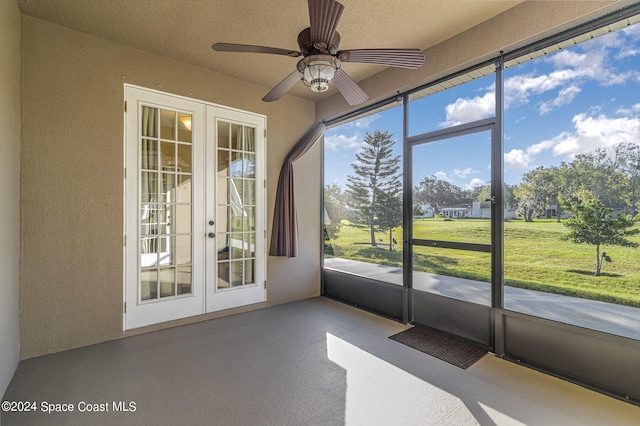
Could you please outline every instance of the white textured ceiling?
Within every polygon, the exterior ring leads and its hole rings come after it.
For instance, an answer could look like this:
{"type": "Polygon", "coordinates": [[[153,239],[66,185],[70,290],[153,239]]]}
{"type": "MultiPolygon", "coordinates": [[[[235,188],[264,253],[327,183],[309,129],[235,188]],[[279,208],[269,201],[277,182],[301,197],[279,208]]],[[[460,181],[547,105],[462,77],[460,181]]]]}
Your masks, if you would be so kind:
{"type": "MultiPolygon", "coordinates": [[[[295,69],[297,59],[284,56],[260,54],[213,52],[211,45],[216,42],[251,44],[297,50],[297,34],[310,25],[306,0],[18,0],[22,13],[152,53],[168,57],[266,87],[265,93],[295,69]]],[[[426,49],[458,34],[516,5],[522,1],[494,0],[340,0],[345,9],[338,27],[341,38],[340,49],[396,47],[426,49]]],[[[348,63],[342,68],[357,82],[383,70],[382,66],[348,63]]],[[[313,93],[300,82],[289,93],[312,100],[318,100],[334,93],[335,88],[324,94],[313,93]]]]}

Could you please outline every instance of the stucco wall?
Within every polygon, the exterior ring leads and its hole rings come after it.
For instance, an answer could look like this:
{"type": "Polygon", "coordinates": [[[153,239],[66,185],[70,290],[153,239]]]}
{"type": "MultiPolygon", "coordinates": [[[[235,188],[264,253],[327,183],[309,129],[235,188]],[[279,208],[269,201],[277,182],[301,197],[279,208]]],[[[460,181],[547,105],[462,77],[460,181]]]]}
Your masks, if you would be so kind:
{"type": "MultiPolygon", "coordinates": [[[[479,25],[425,51],[425,64],[418,70],[408,70],[397,68],[389,68],[359,83],[369,96],[371,103],[394,96],[397,91],[403,92],[446,76],[474,65],[498,57],[500,51],[508,52],[581,24],[634,3],[634,0],[612,1],[573,1],[526,1],[479,25]]],[[[316,104],[316,118],[320,120],[337,117],[359,107],[349,107],[340,94],[336,94],[316,104]]]]}
{"type": "MultiPolygon", "coordinates": [[[[20,307],[22,359],[116,338],[122,336],[123,273],[123,82],[264,114],[267,118],[268,136],[267,205],[270,236],[277,180],[281,164],[289,150],[314,122],[314,104],[288,95],[276,103],[266,104],[259,99],[269,90],[166,58],[153,55],[30,17],[22,16],[22,93],[23,115],[22,174],[21,296],[20,307]]],[[[268,306],[318,295],[320,243],[317,225],[320,219],[318,178],[319,166],[313,163],[305,166],[297,195],[303,244],[300,257],[292,259],[268,258],[268,306]]]]}
{"type": "Polygon", "coordinates": [[[20,168],[20,13],[15,0],[0,1],[0,217],[0,401],[13,375],[18,363],[20,350],[18,313],[19,297],[19,264],[20,222],[19,211],[20,189],[19,182],[20,168]]]}

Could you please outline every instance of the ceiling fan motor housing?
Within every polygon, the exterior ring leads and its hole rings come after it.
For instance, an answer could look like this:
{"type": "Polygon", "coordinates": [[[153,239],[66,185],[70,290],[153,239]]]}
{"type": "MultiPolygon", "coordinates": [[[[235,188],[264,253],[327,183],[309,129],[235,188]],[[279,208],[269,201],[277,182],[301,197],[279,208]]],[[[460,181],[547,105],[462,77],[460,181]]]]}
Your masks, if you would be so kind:
{"type": "Polygon", "coordinates": [[[310,55],[325,54],[336,55],[340,44],[340,36],[336,30],[328,47],[320,42],[313,42],[311,39],[310,27],[306,29],[300,32],[297,39],[300,50],[305,57],[310,55]]]}

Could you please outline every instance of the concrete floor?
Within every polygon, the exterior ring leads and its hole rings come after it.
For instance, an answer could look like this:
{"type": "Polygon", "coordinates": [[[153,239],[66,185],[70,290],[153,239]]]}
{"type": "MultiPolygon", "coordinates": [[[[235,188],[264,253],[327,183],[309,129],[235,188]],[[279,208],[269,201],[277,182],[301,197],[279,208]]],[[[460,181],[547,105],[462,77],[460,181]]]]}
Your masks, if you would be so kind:
{"type": "MultiPolygon", "coordinates": [[[[505,286],[504,291],[504,309],[526,314],[634,339],[640,340],[640,309],[621,305],[505,286]]],[[[433,274],[424,272],[414,271],[413,276],[414,289],[446,296],[487,306],[491,304],[491,292],[489,283],[433,274]]],[[[339,258],[326,258],[324,267],[347,272],[402,286],[402,268],[393,267],[339,258]]]]}
{"type": "Polygon", "coordinates": [[[177,425],[474,425],[638,425],[640,408],[504,360],[487,355],[465,371],[391,340],[388,336],[404,330],[406,326],[324,298],[308,300],[170,329],[22,361],[4,397],[8,401],[26,401],[35,403],[39,411],[27,413],[2,413],[2,425],[177,425]],[[42,413],[47,404],[71,404],[75,411],[63,413],[42,413]],[[87,406],[108,411],[88,413],[87,406]],[[129,411],[114,411],[125,406],[129,411]]]}

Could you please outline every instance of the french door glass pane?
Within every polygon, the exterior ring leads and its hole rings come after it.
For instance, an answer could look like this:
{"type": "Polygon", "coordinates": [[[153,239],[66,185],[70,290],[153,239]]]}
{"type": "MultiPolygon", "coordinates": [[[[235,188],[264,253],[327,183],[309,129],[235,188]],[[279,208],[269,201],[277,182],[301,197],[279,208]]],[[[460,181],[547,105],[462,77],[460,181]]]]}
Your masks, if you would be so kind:
{"type": "Polygon", "coordinates": [[[236,177],[241,177],[243,174],[243,158],[241,153],[236,152],[232,151],[231,154],[231,166],[230,170],[231,172],[231,176],[236,177]]]}
{"type": "Polygon", "coordinates": [[[243,225],[243,229],[245,232],[250,231],[255,231],[255,208],[253,207],[245,207],[246,215],[243,217],[244,221],[243,225]]]}
{"type": "Polygon", "coordinates": [[[218,133],[217,144],[218,148],[224,148],[228,149],[230,145],[229,142],[230,135],[229,133],[230,127],[228,122],[222,121],[217,122],[218,129],[218,133]]]}
{"type": "Polygon", "coordinates": [[[230,251],[231,259],[243,259],[242,242],[242,233],[235,233],[230,235],[230,239],[231,243],[230,251]]]}
{"type": "Polygon", "coordinates": [[[235,287],[235,286],[239,286],[243,285],[243,261],[235,261],[231,263],[231,285],[235,287]]]}
{"type": "Polygon", "coordinates": [[[173,223],[173,232],[182,234],[187,233],[191,234],[191,205],[183,204],[179,204],[175,206],[175,217],[173,223]]]}
{"type": "Polygon", "coordinates": [[[175,125],[176,115],[175,111],[161,110],[160,117],[160,121],[161,125],[160,132],[161,138],[164,139],[175,140],[176,136],[175,133],[176,127],[175,125]]]}
{"type": "Polygon", "coordinates": [[[229,280],[229,274],[230,266],[229,262],[220,262],[218,265],[218,274],[217,289],[224,289],[230,287],[229,280]]]}
{"type": "MultiPolygon", "coordinates": [[[[178,116],[178,140],[182,142],[192,142],[192,134],[191,127],[192,129],[191,115],[179,113],[178,116]]],[[[191,158],[189,155],[189,159],[191,158]]]]}
{"type": "Polygon", "coordinates": [[[234,205],[229,207],[231,211],[231,218],[232,216],[231,225],[231,232],[242,232],[243,228],[242,229],[243,212],[242,208],[236,205],[234,205]]]}
{"type": "Polygon", "coordinates": [[[175,175],[173,174],[161,173],[161,192],[159,195],[160,198],[159,201],[164,202],[170,202],[175,201],[174,199],[175,195],[174,191],[175,187],[175,175]]]}
{"type": "Polygon", "coordinates": [[[228,204],[229,196],[229,180],[224,178],[219,177],[217,183],[217,199],[219,205],[224,204],[228,204]]]}
{"type": "Polygon", "coordinates": [[[255,128],[245,127],[244,129],[245,135],[244,150],[247,152],[255,152],[255,137],[254,139],[255,132],[255,128]]]}
{"type": "Polygon", "coordinates": [[[175,237],[175,264],[191,264],[192,260],[191,249],[191,235],[183,235],[175,237]]]}
{"type": "MultiPolygon", "coordinates": [[[[220,232],[230,232],[230,223],[228,217],[229,210],[228,207],[223,205],[217,207],[217,222],[216,220],[217,225],[216,229],[220,232]]],[[[218,238],[218,242],[224,239],[218,238]]]]}
{"type": "Polygon", "coordinates": [[[255,154],[249,154],[245,153],[244,158],[244,168],[243,173],[244,177],[255,178],[255,154]]]}
{"type": "Polygon", "coordinates": [[[167,297],[175,295],[175,268],[161,268],[159,272],[160,286],[160,297],[167,297]]]}
{"type": "Polygon", "coordinates": [[[237,150],[242,150],[243,148],[242,137],[243,135],[242,126],[237,124],[231,124],[231,145],[232,149],[237,150]]]}
{"type": "Polygon", "coordinates": [[[191,193],[191,175],[183,174],[177,174],[176,202],[181,203],[186,203],[190,204],[192,202],[191,193]]]}
{"type": "Polygon", "coordinates": [[[244,180],[244,188],[243,192],[244,202],[245,205],[255,205],[255,187],[256,183],[255,180],[251,180],[247,179],[248,180],[244,180]]]}
{"type": "Polygon", "coordinates": [[[157,162],[158,152],[157,154],[158,145],[156,140],[145,139],[143,138],[141,142],[141,169],[146,170],[157,170],[157,162]]]}
{"type": "Polygon", "coordinates": [[[157,297],[157,283],[158,279],[157,274],[157,269],[151,270],[141,270],[141,300],[146,300],[153,299],[157,297]]]}
{"type": "Polygon", "coordinates": [[[157,185],[158,177],[158,173],[154,172],[147,172],[143,171],[141,174],[141,202],[148,202],[157,201],[158,197],[158,183],[157,185]]]}
{"type": "Polygon", "coordinates": [[[161,152],[160,154],[161,158],[162,170],[167,171],[175,171],[175,167],[176,161],[175,159],[176,155],[175,153],[176,147],[175,143],[169,142],[161,142],[161,152]]]}
{"type": "Polygon", "coordinates": [[[185,294],[189,294],[192,292],[191,287],[192,287],[191,270],[190,265],[185,267],[180,267],[176,268],[177,288],[177,294],[180,295],[185,294]]]}
{"type": "Polygon", "coordinates": [[[241,210],[242,199],[243,189],[243,181],[240,179],[230,179],[230,199],[231,203],[241,210]]]}
{"type": "Polygon", "coordinates": [[[229,176],[230,170],[230,165],[229,152],[228,150],[218,149],[218,153],[217,157],[218,163],[218,176],[223,177],[229,176]]]}
{"type": "Polygon", "coordinates": [[[192,173],[192,149],[191,145],[185,144],[178,144],[178,148],[177,167],[179,172],[188,173],[192,173]]]}
{"type": "Polygon", "coordinates": [[[249,258],[254,257],[255,253],[255,233],[245,233],[244,235],[244,239],[243,246],[244,252],[243,257],[245,258],[249,258]]]}
{"type": "Polygon", "coordinates": [[[219,235],[217,238],[217,256],[219,261],[224,260],[228,260],[230,256],[229,249],[229,239],[228,235],[219,235]]]}
{"type": "Polygon", "coordinates": [[[255,282],[254,275],[254,269],[255,259],[250,259],[252,260],[246,260],[244,263],[244,284],[251,284],[255,282]]]}

